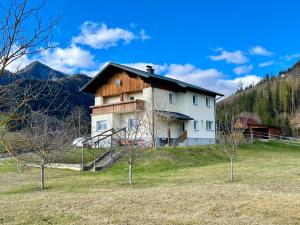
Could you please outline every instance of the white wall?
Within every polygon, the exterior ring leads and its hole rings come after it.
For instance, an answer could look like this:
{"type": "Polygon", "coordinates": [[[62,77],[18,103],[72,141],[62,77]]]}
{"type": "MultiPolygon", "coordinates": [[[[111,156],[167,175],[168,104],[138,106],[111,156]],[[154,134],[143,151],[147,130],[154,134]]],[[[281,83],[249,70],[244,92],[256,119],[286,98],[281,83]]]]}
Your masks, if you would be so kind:
{"type": "Polygon", "coordinates": [[[100,105],[104,104],[103,103],[103,97],[99,96],[95,96],[95,106],[100,105]]]}
{"type": "Polygon", "coordinates": [[[120,96],[118,95],[114,96],[107,96],[103,97],[103,104],[108,104],[120,102],[120,96]]]}
{"type": "MultiPolygon", "coordinates": [[[[193,121],[185,121],[185,128],[188,134],[188,138],[215,138],[215,113],[214,98],[212,97],[188,91],[184,93],[182,92],[173,92],[151,87],[143,89],[143,92],[139,92],[128,94],[128,96],[132,95],[136,99],[144,100],[146,109],[151,112],[152,102],[151,103],[152,95],[152,91],[154,88],[154,109],[159,110],[172,111],[184,114],[198,121],[198,130],[194,132],[193,121]],[[169,104],[169,93],[175,93],[176,99],[175,104],[169,104]],[[213,121],[213,131],[207,131],[206,126],[206,121],[213,121]],[[193,105],[193,95],[196,95],[198,99],[198,105],[193,105]],[[206,98],[210,98],[211,102],[210,108],[206,108],[206,98]]],[[[97,115],[92,115],[92,134],[95,135],[96,121],[101,120],[108,120],[108,129],[114,127],[116,128],[121,126],[120,121],[126,121],[126,127],[129,118],[132,117],[129,113],[109,113],[111,114],[97,115]]],[[[156,128],[158,131],[158,136],[166,138],[168,137],[168,123],[164,118],[156,122],[160,126],[156,128]]],[[[181,121],[173,121],[171,124],[171,138],[178,138],[180,134],[180,125],[181,121]]],[[[104,104],[108,103],[119,102],[120,96],[104,97],[104,104]]],[[[101,102],[101,99],[95,100],[95,102],[101,102]]],[[[148,119],[148,123],[152,122],[148,119]]],[[[147,113],[145,110],[145,116],[147,113]]],[[[146,131],[142,132],[146,134],[146,131]]]]}
{"type": "Polygon", "coordinates": [[[92,136],[94,136],[102,132],[103,131],[97,132],[96,129],[96,121],[107,120],[107,129],[111,129],[113,126],[113,114],[111,113],[107,114],[97,115],[92,115],[91,118],[91,130],[92,136]]]}
{"type": "MultiPolygon", "coordinates": [[[[184,93],[182,92],[175,92],[176,100],[175,104],[169,104],[169,93],[175,93],[170,91],[155,88],[154,92],[155,100],[155,109],[168,111],[172,111],[184,114],[194,119],[194,120],[198,120],[199,127],[198,131],[195,131],[193,125],[193,121],[185,121],[185,128],[188,133],[188,138],[215,138],[215,133],[214,129],[215,125],[215,120],[214,97],[202,95],[202,94],[195,93],[188,91],[184,93]],[[213,121],[213,131],[206,131],[206,121],[213,121]],[[193,104],[193,95],[197,96],[198,100],[198,104],[196,105],[193,104]],[[206,107],[206,98],[209,98],[211,102],[210,108],[206,107]],[[201,124],[203,120],[203,125],[201,124]]],[[[180,129],[173,128],[170,133],[176,132],[180,129]]]]}

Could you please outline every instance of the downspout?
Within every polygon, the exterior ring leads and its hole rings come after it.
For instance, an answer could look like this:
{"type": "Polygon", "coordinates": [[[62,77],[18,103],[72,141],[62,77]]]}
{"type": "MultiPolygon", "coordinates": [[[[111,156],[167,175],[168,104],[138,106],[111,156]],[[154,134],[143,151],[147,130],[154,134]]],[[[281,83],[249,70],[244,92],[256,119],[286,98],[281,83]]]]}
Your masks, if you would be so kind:
{"type": "Polygon", "coordinates": [[[152,104],[151,108],[152,112],[151,111],[152,116],[151,114],[152,118],[152,144],[154,148],[156,147],[155,132],[155,125],[154,127],[155,123],[154,125],[155,121],[155,117],[154,112],[155,112],[154,107],[154,88],[152,85],[151,96],[151,104],[152,104]]]}
{"type": "Polygon", "coordinates": [[[214,113],[215,127],[215,143],[217,143],[217,130],[216,115],[216,101],[222,98],[224,96],[219,96],[217,99],[215,96],[214,101],[214,113]]]}
{"type": "Polygon", "coordinates": [[[214,98],[214,114],[215,128],[215,143],[217,143],[217,124],[216,121],[217,123],[216,118],[216,98],[214,98]]]}

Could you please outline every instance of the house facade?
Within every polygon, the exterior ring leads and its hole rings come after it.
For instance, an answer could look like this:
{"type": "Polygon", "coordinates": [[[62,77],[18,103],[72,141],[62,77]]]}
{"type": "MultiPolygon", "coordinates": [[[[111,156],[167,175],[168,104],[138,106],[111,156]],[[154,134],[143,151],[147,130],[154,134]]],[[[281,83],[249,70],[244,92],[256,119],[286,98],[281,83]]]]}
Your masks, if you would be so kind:
{"type": "Polygon", "coordinates": [[[88,83],[81,90],[95,95],[95,103],[92,107],[91,121],[91,126],[92,137],[108,129],[126,127],[129,132],[137,130],[134,134],[141,144],[146,145],[150,145],[154,143],[158,145],[172,144],[173,145],[192,145],[211,144],[215,143],[216,134],[215,123],[215,104],[216,96],[222,96],[221,94],[173,79],[154,74],[154,69],[148,65],[147,71],[140,70],[114,63],[110,63],[105,67],[88,83]]]}

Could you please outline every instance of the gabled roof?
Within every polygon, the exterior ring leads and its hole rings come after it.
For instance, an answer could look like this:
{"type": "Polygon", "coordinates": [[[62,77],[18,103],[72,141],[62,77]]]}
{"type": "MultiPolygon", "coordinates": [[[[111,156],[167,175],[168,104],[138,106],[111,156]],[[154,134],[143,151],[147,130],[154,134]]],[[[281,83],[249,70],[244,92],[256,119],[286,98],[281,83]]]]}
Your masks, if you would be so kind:
{"type": "Polygon", "coordinates": [[[169,84],[173,86],[177,86],[185,90],[188,90],[204,94],[211,96],[223,96],[225,95],[219,93],[202,88],[185,82],[179,81],[179,80],[162,76],[137,69],[123,65],[112,62],[110,62],[91,80],[83,87],[82,87],[80,91],[88,92],[90,93],[94,93],[96,88],[99,86],[103,77],[104,72],[111,68],[119,69],[119,70],[139,76],[144,79],[154,81],[152,82],[162,81],[169,84]]]}

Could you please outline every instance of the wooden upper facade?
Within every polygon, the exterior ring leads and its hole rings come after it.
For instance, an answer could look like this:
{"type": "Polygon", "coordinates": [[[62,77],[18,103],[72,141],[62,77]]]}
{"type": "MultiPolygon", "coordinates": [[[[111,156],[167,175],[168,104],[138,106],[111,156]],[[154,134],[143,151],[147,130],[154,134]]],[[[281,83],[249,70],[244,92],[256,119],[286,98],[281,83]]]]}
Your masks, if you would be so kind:
{"type": "Polygon", "coordinates": [[[129,76],[126,72],[122,72],[113,74],[105,83],[100,84],[95,93],[96,96],[100,96],[104,97],[109,96],[114,96],[119,95],[124,93],[137,92],[141,91],[145,88],[149,87],[152,85],[149,83],[147,83],[138,76],[132,77],[134,76],[129,76]]]}

